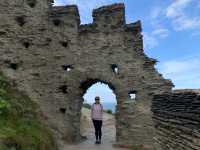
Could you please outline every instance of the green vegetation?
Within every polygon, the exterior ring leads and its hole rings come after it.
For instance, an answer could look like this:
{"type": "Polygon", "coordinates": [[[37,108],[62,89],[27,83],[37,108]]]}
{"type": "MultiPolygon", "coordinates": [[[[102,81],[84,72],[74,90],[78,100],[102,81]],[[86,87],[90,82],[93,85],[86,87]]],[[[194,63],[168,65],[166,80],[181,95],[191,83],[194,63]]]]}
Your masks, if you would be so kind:
{"type": "Polygon", "coordinates": [[[83,103],[83,107],[89,109],[91,109],[91,105],[87,103],[83,103]]]}
{"type": "Polygon", "coordinates": [[[137,145],[133,146],[132,150],[143,150],[143,146],[141,145],[137,145]]]}
{"type": "Polygon", "coordinates": [[[11,150],[9,149],[16,150],[56,150],[56,148],[54,144],[53,139],[51,135],[51,131],[48,129],[36,119],[37,117],[36,113],[37,105],[30,100],[30,98],[23,94],[12,88],[7,79],[1,72],[0,74],[0,150],[11,150]]]}
{"type": "Polygon", "coordinates": [[[109,114],[113,114],[112,110],[109,109],[105,111],[108,113],[109,114]]]}

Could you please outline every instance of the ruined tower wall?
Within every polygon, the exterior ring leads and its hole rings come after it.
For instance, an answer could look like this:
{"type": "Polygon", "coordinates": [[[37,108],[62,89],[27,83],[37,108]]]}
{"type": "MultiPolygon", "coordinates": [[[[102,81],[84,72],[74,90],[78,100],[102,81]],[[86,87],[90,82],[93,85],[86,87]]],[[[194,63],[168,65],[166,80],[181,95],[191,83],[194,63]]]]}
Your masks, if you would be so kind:
{"type": "Polygon", "coordinates": [[[64,72],[61,66],[68,60],[73,59],[73,54],[71,54],[71,48],[67,48],[63,46],[63,42],[68,42],[67,39],[71,40],[74,46],[78,32],[78,22],[76,17],[79,17],[77,7],[71,6],[62,8],[63,12],[60,14],[54,15],[56,10],[52,8],[48,1],[37,1],[36,5],[33,8],[26,4],[29,1],[15,1],[11,0],[9,1],[2,1],[0,10],[3,10],[0,17],[1,34],[0,39],[0,66],[2,71],[15,82],[16,86],[22,91],[26,92],[31,98],[39,104],[42,113],[41,116],[45,123],[46,123],[52,128],[55,133],[55,139],[59,139],[65,135],[71,136],[64,130],[67,129],[70,131],[71,123],[70,119],[62,114],[59,110],[63,105],[71,107],[68,103],[66,96],[59,89],[60,86],[64,84],[64,72]],[[61,21],[57,25],[56,19],[64,17],[70,23],[65,24],[61,21]]]}
{"type": "Polygon", "coordinates": [[[157,132],[156,131],[157,135],[158,142],[162,145],[162,149],[165,150],[171,149],[172,150],[184,150],[182,149],[191,150],[196,150],[200,149],[200,129],[199,131],[200,119],[199,115],[200,107],[200,96],[199,92],[191,91],[175,91],[177,92],[163,94],[161,95],[155,95],[154,99],[153,100],[152,110],[154,115],[153,116],[154,121],[157,132]]]}
{"type": "Polygon", "coordinates": [[[88,81],[92,83],[99,81],[107,83],[114,91],[117,97],[117,103],[116,122],[117,131],[116,141],[118,144],[135,145],[154,145],[155,130],[153,125],[151,107],[151,102],[153,94],[171,91],[172,84],[169,80],[165,80],[154,68],[155,60],[147,57],[143,51],[143,43],[141,31],[141,24],[139,21],[131,24],[126,24],[125,17],[125,9],[123,4],[117,4],[99,8],[93,11],[93,23],[85,25],[81,25],[77,6],[67,6],[51,7],[50,1],[42,0],[38,1],[34,7],[27,5],[28,0],[15,1],[11,0],[7,1],[1,0],[0,7],[0,69],[15,82],[17,88],[27,93],[40,107],[40,117],[54,132],[55,140],[73,142],[81,140],[80,131],[80,122],[81,108],[83,100],[82,96],[89,86],[88,81]],[[131,100],[128,94],[131,90],[136,92],[136,100],[131,100]],[[118,65],[119,74],[114,73],[111,67],[112,64],[118,65]],[[65,70],[67,66],[71,67],[70,71],[65,70]],[[11,9],[5,9],[6,5],[11,9]],[[21,17],[16,19],[17,15],[21,17]]]}
{"type": "Polygon", "coordinates": [[[126,24],[125,19],[125,13],[124,5],[112,5],[114,6],[103,7],[93,11],[93,15],[94,23],[87,25],[80,25],[79,32],[80,56],[85,58],[76,63],[76,68],[80,70],[81,80],[86,80],[91,78],[105,81],[112,84],[115,88],[114,91],[117,97],[117,128],[117,141],[123,144],[130,144],[134,142],[136,144],[143,144],[150,145],[153,143],[154,131],[152,124],[150,106],[151,108],[151,99],[152,93],[166,91],[170,91],[171,87],[171,82],[164,80],[160,74],[158,74],[154,68],[155,60],[147,57],[143,51],[143,42],[141,32],[141,26],[140,22],[130,24],[126,24]],[[132,90],[138,91],[136,101],[130,100],[128,93],[132,90]],[[119,74],[112,73],[111,64],[116,64],[119,68],[119,74]]]}
{"type": "Polygon", "coordinates": [[[1,0],[0,7],[0,12],[1,10],[0,17],[0,44],[1,54],[0,58],[1,66],[6,74],[15,81],[19,88],[23,90],[29,91],[29,94],[34,95],[33,88],[31,87],[37,81],[32,80],[34,72],[37,72],[38,66],[42,66],[39,64],[44,63],[43,56],[47,55],[40,48],[42,44],[42,40],[45,39],[44,32],[46,29],[45,25],[47,22],[48,17],[49,5],[46,1],[35,1],[38,3],[32,4],[28,3],[32,0],[25,1],[23,0],[1,0]]]}

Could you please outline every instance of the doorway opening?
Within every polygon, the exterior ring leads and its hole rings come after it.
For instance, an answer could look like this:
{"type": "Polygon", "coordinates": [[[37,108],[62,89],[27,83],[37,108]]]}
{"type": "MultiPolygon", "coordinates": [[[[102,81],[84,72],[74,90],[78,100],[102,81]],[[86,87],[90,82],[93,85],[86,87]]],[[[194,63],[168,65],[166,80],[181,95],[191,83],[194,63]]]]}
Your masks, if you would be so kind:
{"type": "Polygon", "coordinates": [[[116,96],[114,92],[114,87],[110,84],[106,82],[98,80],[88,80],[88,83],[85,83],[83,89],[85,89],[83,96],[83,102],[82,109],[81,114],[82,112],[81,119],[81,126],[80,131],[81,129],[81,135],[87,137],[87,143],[89,142],[93,143],[95,140],[95,132],[91,118],[91,107],[92,105],[95,101],[95,97],[98,96],[100,97],[100,101],[102,105],[104,110],[103,113],[103,117],[102,136],[102,142],[105,143],[114,143],[116,139],[115,112],[116,112],[117,100],[116,96]]]}

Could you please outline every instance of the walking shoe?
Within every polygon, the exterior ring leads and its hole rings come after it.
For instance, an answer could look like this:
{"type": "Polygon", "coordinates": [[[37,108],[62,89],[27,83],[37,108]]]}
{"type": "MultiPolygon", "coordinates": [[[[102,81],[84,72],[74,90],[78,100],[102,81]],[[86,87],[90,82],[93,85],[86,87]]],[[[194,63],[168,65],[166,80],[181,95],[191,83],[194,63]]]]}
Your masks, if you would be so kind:
{"type": "Polygon", "coordinates": [[[98,141],[96,140],[95,144],[98,144],[98,141]]]}

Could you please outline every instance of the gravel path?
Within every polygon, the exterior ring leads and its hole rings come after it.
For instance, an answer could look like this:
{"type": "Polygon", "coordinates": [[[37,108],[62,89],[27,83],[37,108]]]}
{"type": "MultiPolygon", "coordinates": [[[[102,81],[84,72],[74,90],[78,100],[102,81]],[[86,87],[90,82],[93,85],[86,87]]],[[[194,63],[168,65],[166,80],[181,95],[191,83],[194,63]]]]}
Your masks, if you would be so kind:
{"type": "Polygon", "coordinates": [[[94,142],[95,142],[94,129],[92,123],[90,119],[90,111],[86,109],[83,109],[82,112],[83,116],[82,117],[82,135],[87,137],[87,140],[79,144],[75,145],[65,145],[63,148],[63,150],[126,150],[128,149],[116,148],[112,147],[113,142],[114,144],[115,138],[115,122],[114,116],[110,115],[106,113],[104,115],[103,127],[102,132],[103,132],[102,143],[101,145],[95,145],[94,142]]]}

